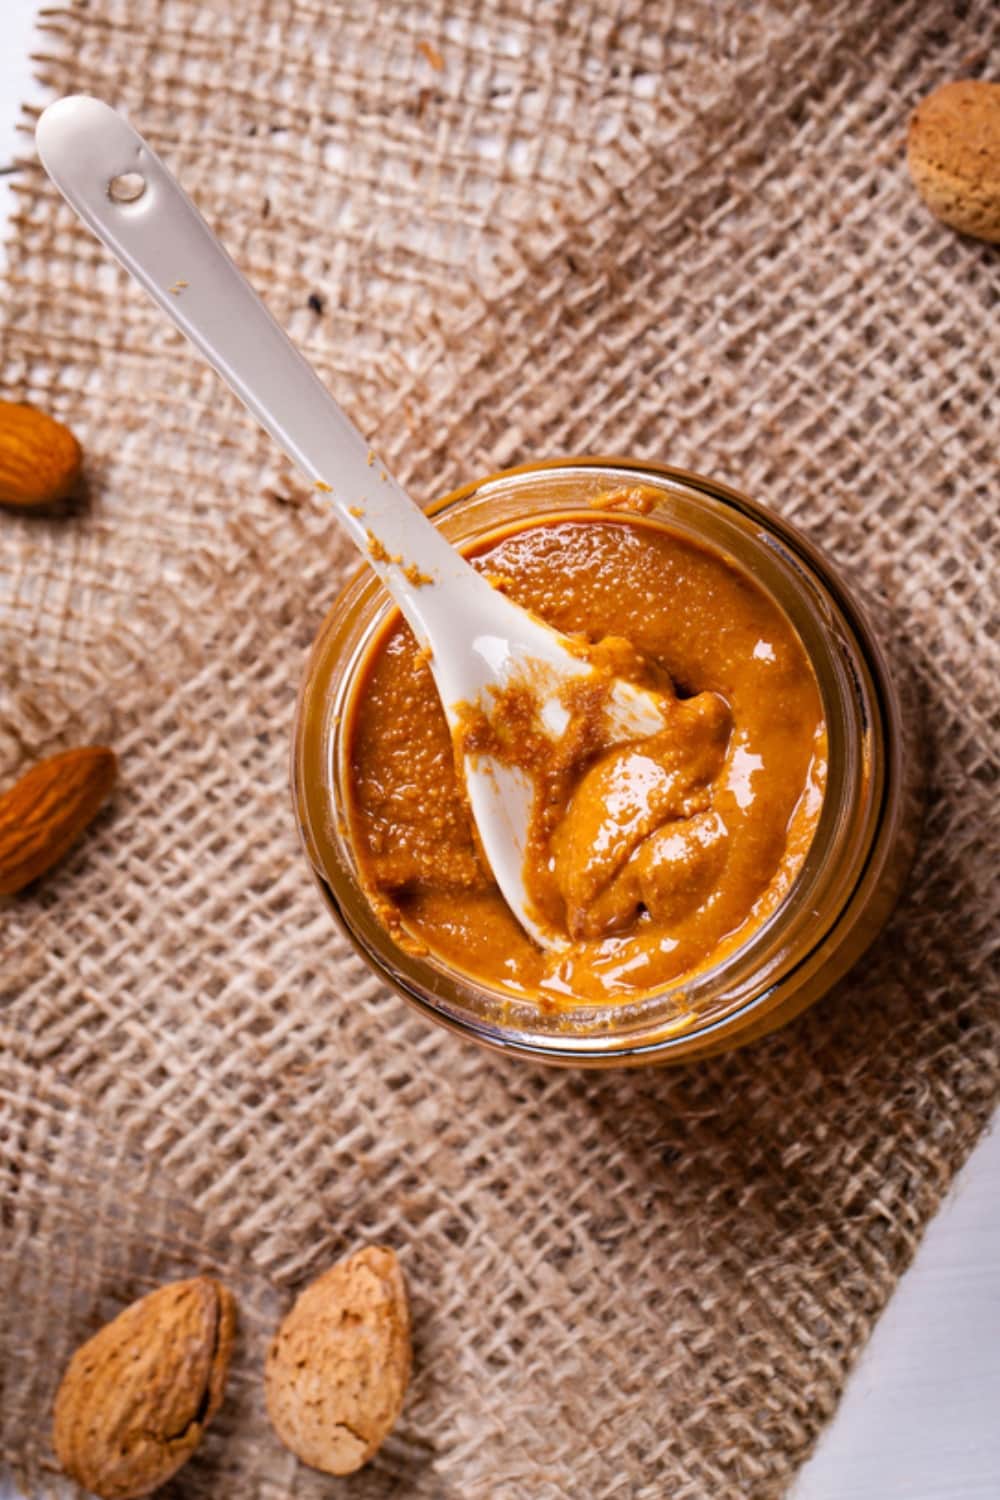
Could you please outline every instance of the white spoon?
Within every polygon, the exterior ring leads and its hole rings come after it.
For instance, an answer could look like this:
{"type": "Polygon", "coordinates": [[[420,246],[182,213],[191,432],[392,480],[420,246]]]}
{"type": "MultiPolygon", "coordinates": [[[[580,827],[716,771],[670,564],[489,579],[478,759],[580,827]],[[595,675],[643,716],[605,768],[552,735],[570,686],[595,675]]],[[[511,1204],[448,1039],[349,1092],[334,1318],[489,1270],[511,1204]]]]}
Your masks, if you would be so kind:
{"type": "MultiPolygon", "coordinates": [[[[83,95],[58,100],[44,111],[35,130],[39,156],[55,184],[87,225],[193,343],[298,468],[324,493],[338,519],[374,568],[421,644],[429,649],[434,678],[452,730],[458,726],[457,706],[481,702],[488,713],[491,689],[528,677],[537,694],[543,725],[557,738],[569,720],[558,693],[564,683],[592,672],[562,636],[497,592],[464,560],[381,465],[362,436],[254,293],[167,169],[134,129],[105,103],[83,95]]],[[[523,878],[525,844],[534,790],[527,773],[478,756],[465,758],[467,792],[483,848],[505,900],[529,934],[546,947],[561,947],[561,939],[534,920],[523,878]]],[[[609,698],[608,715],[614,738],[636,738],[661,730],[663,719],[656,696],[618,679],[609,698]]]]}

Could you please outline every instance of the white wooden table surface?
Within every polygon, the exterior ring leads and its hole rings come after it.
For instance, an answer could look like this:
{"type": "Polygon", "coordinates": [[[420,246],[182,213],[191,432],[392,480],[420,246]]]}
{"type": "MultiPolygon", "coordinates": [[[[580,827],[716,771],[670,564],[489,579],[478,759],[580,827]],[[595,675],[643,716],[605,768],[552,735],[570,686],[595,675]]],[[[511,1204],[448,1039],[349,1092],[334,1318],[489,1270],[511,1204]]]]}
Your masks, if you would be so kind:
{"type": "MultiPolygon", "coordinates": [[[[994,1130],[977,1148],[925,1238],[914,1264],[902,1279],[852,1377],[836,1415],[827,1428],[811,1461],[803,1468],[787,1500],[1000,1500],[1000,1133],[994,1130]]],[[[28,61],[38,0],[0,0],[0,170],[29,144],[14,132],[22,100],[42,101],[28,61]]],[[[10,207],[10,177],[0,176],[0,266],[10,207]]],[[[0,1500],[16,1500],[16,1492],[0,1474],[0,1500]]],[[[753,1500],[724,1496],[718,1500],[753,1500]]]]}

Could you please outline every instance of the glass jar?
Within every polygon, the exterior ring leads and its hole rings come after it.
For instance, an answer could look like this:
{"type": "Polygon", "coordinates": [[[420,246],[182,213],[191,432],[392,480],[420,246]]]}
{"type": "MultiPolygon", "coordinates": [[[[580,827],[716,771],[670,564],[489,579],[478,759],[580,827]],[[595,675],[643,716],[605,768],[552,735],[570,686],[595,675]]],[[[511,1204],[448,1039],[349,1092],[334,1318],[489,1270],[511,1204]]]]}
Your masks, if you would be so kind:
{"type": "Polygon", "coordinates": [[[828,781],[819,821],[803,865],[781,904],[743,945],[716,966],[651,995],[598,1006],[589,1001],[551,1013],[427,954],[421,957],[400,947],[375,915],[361,884],[349,834],[345,788],[349,707],[359,667],[392,607],[372,572],[364,567],[337,599],[315,640],[300,693],[292,751],[293,796],[307,854],[335,919],[377,973],[427,1016],[485,1045],[537,1061],[587,1066],[655,1063],[707,1055],[746,1042],[787,1021],[828,989],[872,942],[898,896],[917,838],[920,781],[915,719],[902,679],[894,680],[862,607],[832,567],[802,535],[764,507],[720,483],[666,466],[620,459],[576,459],[523,466],[463,487],[429,508],[446,536],[460,548],[482,543],[522,525],[583,513],[591,520],[603,514],[592,503],[604,492],[639,483],[659,497],[648,515],[736,560],[783,608],[802,640],[820,687],[829,735],[828,781]]]}

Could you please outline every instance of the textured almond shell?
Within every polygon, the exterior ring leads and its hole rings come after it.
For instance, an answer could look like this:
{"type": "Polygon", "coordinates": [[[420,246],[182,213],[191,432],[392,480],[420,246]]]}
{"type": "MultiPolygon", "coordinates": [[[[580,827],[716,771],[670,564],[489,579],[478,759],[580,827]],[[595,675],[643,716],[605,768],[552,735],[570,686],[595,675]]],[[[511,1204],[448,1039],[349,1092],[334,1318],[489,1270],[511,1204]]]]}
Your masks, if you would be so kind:
{"type": "Polygon", "coordinates": [[[72,846],[96,814],[111,791],[116,776],[116,759],[113,751],[103,746],[73,749],[38,763],[0,796],[0,895],[15,894],[57,862],[72,846]]]}
{"type": "Polygon", "coordinates": [[[332,1475],[352,1473],[373,1456],[395,1423],[402,1407],[411,1369],[410,1316],[404,1280],[394,1251],[370,1246],[334,1266],[304,1290],[278,1330],[267,1356],[264,1389],[270,1418],[282,1442],[305,1464],[332,1475]]]}
{"type": "Polygon", "coordinates": [[[66,1371],[55,1402],[53,1438],[58,1460],[67,1474],[103,1500],[127,1500],[146,1495],[169,1478],[193,1453],[222,1400],[235,1326],[235,1308],[231,1294],[216,1280],[205,1276],[168,1284],[129,1306],[76,1352],[66,1371]]]}
{"type": "Polygon", "coordinates": [[[65,499],[74,487],[80,470],[82,454],[78,441],[66,426],[42,411],[23,404],[0,402],[0,502],[23,507],[48,506],[65,499]]]}
{"type": "Polygon", "coordinates": [[[907,147],[908,166],[917,190],[932,213],[958,231],[992,242],[1000,242],[1000,84],[979,80],[960,80],[942,85],[919,104],[910,119],[907,147]]]}

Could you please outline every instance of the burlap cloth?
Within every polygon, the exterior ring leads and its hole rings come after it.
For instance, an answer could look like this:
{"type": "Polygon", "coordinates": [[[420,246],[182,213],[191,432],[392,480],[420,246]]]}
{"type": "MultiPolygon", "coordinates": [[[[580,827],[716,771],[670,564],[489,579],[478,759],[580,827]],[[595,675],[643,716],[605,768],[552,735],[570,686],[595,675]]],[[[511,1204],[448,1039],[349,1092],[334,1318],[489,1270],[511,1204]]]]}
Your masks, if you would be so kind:
{"type": "Polygon", "coordinates": [[[677,1071],[588,1075],[509,1065],[429,1026],[377,983],[334,931],[300,854],[285,781],[290,722],[304,654],[349,562],[338,538],[238,407],[60,202],[36,165],[22,172],[8,278],[1,393],[55,410],[85,442],[90,498],[70,517],[0,519],[4,776],[45,750],[100,737],[117,745],[123,771],[114,804],[59,872],[2,910],[0,1451],[34,1497],[61,1492],[48,1443],[50,1398],[73,1345],[153,1283],[205,1267],[238,1293],[243,1329],[227,1402],[201,1452],[166,1492],[176,1497],[625,1497],[706,1500],[780,1495],[832,1410],[846,1373],[998,1095],[994,730],[998,673],[990,583],[997,519],[996,250],[955,236],[929,218],[909,188],[902,151],[907,111],[933,85],[958,73],[1000,74],[1000,17],[992,0],[842,4],[453,0],[430,5],[309,0],[87,0],[47,13],[42,79],[56,92],[91,90],[129,111],[179,175],[277,314],[419,498],[507,462],[566,452],[627,451],[706,470],[773,503],[896,605],[915,658],[927,714],[932,779],[926,834],[909,893],[884,939],[837,993],[784,1033],[731,1057],[677,1071]],[[413,1292],[416,1372],[399,1429],[367,1472],[339,1483],[299,1469],[267,1429],[259,1374],[268,1332],[303,1281],[366,1239],[397,1246],[413,1292]]]}

